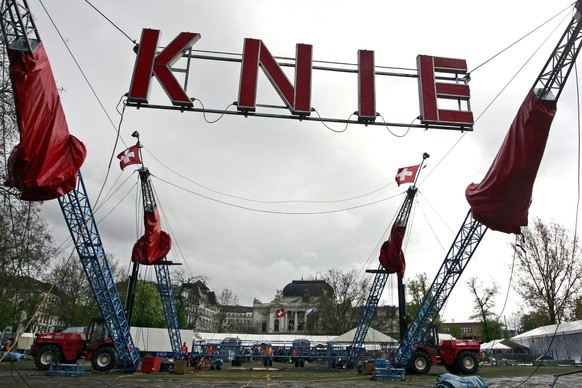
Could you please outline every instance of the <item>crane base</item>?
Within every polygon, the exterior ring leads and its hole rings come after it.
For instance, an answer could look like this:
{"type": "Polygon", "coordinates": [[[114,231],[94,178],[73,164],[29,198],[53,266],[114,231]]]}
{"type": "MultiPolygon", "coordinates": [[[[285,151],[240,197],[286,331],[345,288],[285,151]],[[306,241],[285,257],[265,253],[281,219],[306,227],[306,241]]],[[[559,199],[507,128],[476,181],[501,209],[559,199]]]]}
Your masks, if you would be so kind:
{"type": "Polygon", "coordinates": [[[375,372],[372,376],[372,380],[386,380],[397,381],[404,380],[405,372],[404,368],[393,368],[387,360],[376,359],[375,362],[375,372]]]}

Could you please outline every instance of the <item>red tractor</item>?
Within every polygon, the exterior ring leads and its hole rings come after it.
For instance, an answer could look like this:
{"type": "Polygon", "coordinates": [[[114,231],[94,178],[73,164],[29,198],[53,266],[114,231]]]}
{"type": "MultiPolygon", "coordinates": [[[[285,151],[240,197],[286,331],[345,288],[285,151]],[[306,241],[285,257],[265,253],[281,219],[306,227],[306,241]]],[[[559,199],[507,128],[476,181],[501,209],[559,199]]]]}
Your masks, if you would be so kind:
{"type": "Polygon", "coordinates": [[[94,370],[102,372],[111,370],[119,363],[113,342],[110,338],[102,318],[97,318],[92,320],[91,325],[82,332],[69,329],[59,333],[48,333],[38,334],[35,339],[31,348],[31,353],[35,360],[36,367],[41,370],[48,370],[51,363],[76,363],[79,359],[83,358],[91,363],[94,370]]]}
{"type": "Polygon", "coordinates": [[[457,374],[473,374],[479,369],[479,362],[483,360],[483,355],[480,348],[480,343],[476,340],[439,340],[437,330],[433,327],[429,332],[422,343],[418,344],[410,362],[406,368],[406,372],[414,374],[428,374],[432,365],[442,364],[449,372],[457,374]]]}

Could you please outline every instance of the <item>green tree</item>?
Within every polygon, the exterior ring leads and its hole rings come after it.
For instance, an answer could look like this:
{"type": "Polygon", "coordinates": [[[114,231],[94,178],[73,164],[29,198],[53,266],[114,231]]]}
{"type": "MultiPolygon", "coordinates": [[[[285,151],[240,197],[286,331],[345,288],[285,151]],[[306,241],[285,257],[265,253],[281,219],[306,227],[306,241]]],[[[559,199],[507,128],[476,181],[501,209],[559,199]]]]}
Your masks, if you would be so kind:
{"type": "MultiPolygon", "coordinates": [[[[421,273],[416,275],[413,279],[409,280],[406,286],[407,293],[409,297],[406,305],[407,309],[407,313],[411,318],[415,317],[423,302],[428,297],[430,285],[428,282],[428,277],[426,273],[421,273]]],[[[433,318],[433,324],[438,326],[440,322],[439,316],[433,318]]]]}
{"type": "MultiPolygon", "coordinates": [[[[140,280],[136,283],[136,289],[131,326],[158,328],[163,328],[167,327],[161,299],[156,284],[140,280]]],[[[120,291],[124,289],[119,286],[120,291]]]]}
{"type": "Polygon", "coordinates": [[[537,328],[543,326],[551,324],[549,318],[545,311],[532,311],[534,312],[529,312],[521,316],[521,331],[526,332],[537,328]]]}
{"type": "Polygon", "coordinates": [[[573,297],[579,293],[582,282],[582,267],[581,250],[576,238],[570,236],[566,228],[554,221],[546,223],[539,218],[535,218],[533,224],[523,230],[523,241],[519,244],[511,244],[516,255],[517,285],[516,290],[533,311],[546,313],[550,324],[555,324],[566,318],[573,297]]]}
{"type": "Polygon", "coordinates": [[[482,283],[478,283],[477,278],[471,278],[466,282],[474,299],[473,306],[473,313],[470,317],[470,319],[477,319],[481,325],[481,341],[486,342],[501,338],[502,334],[501,325],[496,318],[493,310],[495,306],[494,298],[499,292],[496,286],[486,287],[484,288],[482,283]]]}

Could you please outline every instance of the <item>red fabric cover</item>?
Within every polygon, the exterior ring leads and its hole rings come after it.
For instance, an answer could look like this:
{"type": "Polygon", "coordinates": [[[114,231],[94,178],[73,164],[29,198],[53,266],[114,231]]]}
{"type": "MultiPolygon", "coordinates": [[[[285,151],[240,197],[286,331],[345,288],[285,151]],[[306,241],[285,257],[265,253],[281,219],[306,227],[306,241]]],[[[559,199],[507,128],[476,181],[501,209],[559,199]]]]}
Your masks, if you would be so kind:
{"type": "Polygon", "coordinates": [[[389,272],[396,273],[398,277],[403,278],[406,264],[404,255],[401,249],[406,229],[405,227],[398,227],[396,223],[391,227],[392,229],[389,238],[382,246],[380,252],[379,260],[382,266],[389,272]]]}
{"type": "Polygon", "coordinates": [[[141,264],[152,265],[165,258],[171,247],[171,239],[169,235],[161,229],[161,226],[157,208],[155,208],[153,212],[147,211],[144,212],[145,233],[134,245],[132,253],[132,261],[137,262],[141,264]]]}
{"type": "Polygon", "coordinates": [[[474,219],[494,230],[517,234],[521,233],[521,227],[528,225],[528,210],[531,202],[533,186],[545,148],[549,131],[556,109],[556,102],[550,101],[538,100],[531,90],[519,110],[492,165],[480,184],[471,183],[466,190],[466,197],[471,207],[474,219]]]}
{"type": "Polygon", "coordinates": [[[16,112],[20,134],[20,142],[11,153],[8,162],[8,178],[6,184],[10,187],[17,187],[21,192],[21,200],[40,201],[61,197],[76,187],[77,174],[86,156],[86,150],[84,144],[70,134],[48,58],[41,43],[33,54],[9,50],[10,74],[14,91],[16,112]]]}

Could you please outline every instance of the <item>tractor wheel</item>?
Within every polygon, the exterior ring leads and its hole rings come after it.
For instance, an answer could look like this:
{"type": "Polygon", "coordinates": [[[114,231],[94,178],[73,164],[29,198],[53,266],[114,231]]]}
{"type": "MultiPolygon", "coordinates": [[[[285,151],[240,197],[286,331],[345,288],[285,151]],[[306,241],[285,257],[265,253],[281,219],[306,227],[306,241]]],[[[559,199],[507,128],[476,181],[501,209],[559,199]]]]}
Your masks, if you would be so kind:
{"type": "Polygon", "coordinates": [[[118,360],[117,355],[114,349],[109,347],[104,347],[98,349],[93,353],[91,361],[92,368],[97,371],[101,372],[105,372],[110,370],[114,368],[118,364],[118,360]]]}
{"type": "Polygon", "coordinates": [[[459,370],[457,368],[455,363],[454,363],[450,365],[444,365],[446,370],[450,373],[455,374],[459,373],[459,370]]]}
{"type": "Polygon", "coordinates": [[[412,360],[406,369],[407,372],[413,374],[426,374],[431,370],[431,365],[430,358],[424,352],[416,351],[413,356],[412,360]]]}
{"type": "Polygon", "coordinates": [[[474,353],[470,351],[461,351],[456,361],[455,366],[459,373],[466,374],[473,374],[477,371],[479,367],[478,360],[474,353]]]}
{"type": "Polygon", "coordinates": [[[35,363],[36,367],[40,370],[48,370],[51,363],[60,363],[62,360],[62,353],[61,349],[57,346],[53,345],[47,345],[40,348],[37,353],[35,357],[35,363]]]}

